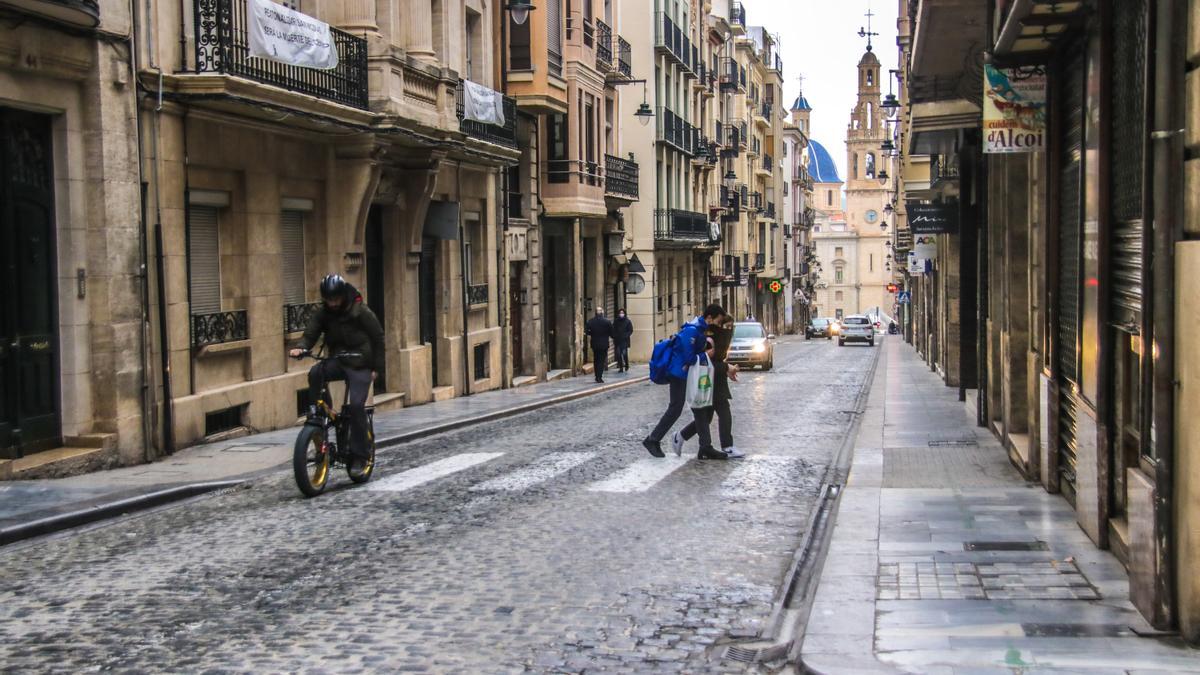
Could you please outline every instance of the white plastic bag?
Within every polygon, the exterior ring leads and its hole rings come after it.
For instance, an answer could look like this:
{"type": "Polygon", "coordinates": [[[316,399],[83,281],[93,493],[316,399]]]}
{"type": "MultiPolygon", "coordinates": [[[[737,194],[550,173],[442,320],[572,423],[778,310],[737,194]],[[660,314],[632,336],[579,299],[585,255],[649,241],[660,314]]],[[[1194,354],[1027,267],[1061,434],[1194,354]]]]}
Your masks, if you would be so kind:
{"type": "Polygon", "coordinates": [[[688,370],[688,374],[686,394],[686,403],[692,409],[712,407],[713,403],[713,368],[710,362],[702,356],[697,356],[696,361],[688,370]]]}

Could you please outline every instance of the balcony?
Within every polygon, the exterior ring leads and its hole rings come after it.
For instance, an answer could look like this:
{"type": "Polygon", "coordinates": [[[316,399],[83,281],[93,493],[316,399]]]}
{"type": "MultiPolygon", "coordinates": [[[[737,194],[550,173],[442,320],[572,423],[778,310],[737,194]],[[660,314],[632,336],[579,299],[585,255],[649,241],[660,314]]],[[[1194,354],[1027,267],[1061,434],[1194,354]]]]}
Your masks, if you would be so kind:
{"type": "Polygon", "coordinates": [[[618,55],[618,72],[623,76],[627,78],[632,77],[632,72],[631,45],[622,37],[618,36],[617,40],[618,44],[617,57],[618,55]]]}
{"type": "Polygon", "coordinates": [[[769,154],[764,153],[759,161],[755,166],[756,175],[761,175],[765,177],[769,177],[772,175],[774,166],[774,158],[769,154]]]}
{"type": "Polygon", "coordinates": [[[771,102],[765,102],[755,107],[754,113],[754,120],[757,126],[761,126],[768,129],[772,126],[772,116],[773,108],[771,102]]]}
{"type": "Polygon", "coordinates": [[[723,185],[720,188],[720,197],[721,205],[724,210],[721,216],[721,222],[736,222],[740,217],[742,202],[738,190],[727,187],[723,185]]]}
{"type": "Polygon", "coordinates": [[[752,192],[748,194],[747,206],[748,210],[755,211],[762,211],[764,207],[764,202],[762,192],[752,192]]]}
{"type": "Polygon", "coordinates": [[[464,119],[463,86],[461,79],[456,92],[456,109],[460,130],[470,138],[514,149],[517,148],[516,125],[516,100],[510,97],[503,96],[502,108],[504,119],[504,126],[464,119]]]}
{"type": "Polygon", "coordinates": [[[234,310],[207,314],[192,314],[191,319],[191,344],[193,348],[200,348],[205,346],[245,340],[249,339],[248,320],[247,310],[234,310]]]}
{"type": "Polygon", "coordinates": [[[719,238],[714,238],[711,226],[705,214],[675,209],[655,209],[655,244],[664,248],[691,248],[719,243],[719,238]]]}
{"type": "Polygon", "coordinates": [[[657,140],[670,146],[688,155],[694,155],[697,149],[699,138],[698,130],[671,111],[664,107],[659,107],[657,116],[658,124],[657,140]]]}
{"type": "Polygon", "coordinates": [[[210,0],[203,2],[194,2],[195,58],[196,72],[236,76],[363,110],[368,108],[367,41],[335,28],[331,30],[338,56],[338,65],[332,70],[323,70],[288,65],[249,56],[246,2],[232,0],[210,0]]]}
{"type": "Polygon", "coordinates": [[[751,272],[760,272],[764,270],[766,266],[766,256],[763,252],[754,254],[753,264],[751,268],[751,272]]]}
{"type": "Polygon", "coordinates": [[[683,30],[678,27],[666,12],[657,12],[655,20],[655,47],[658,52],[667,56],[683,69],[684,73],[688,75],[695,75],[692,71],[693,63],[692,56],[693,48],[689,39],[683,30]]]}
{"type": "Polygon", "coordinates": [[[764,213],[765,217],[772,220],[776,218],[776,206],[774,202],[768,201],[765,208],[764,213]]]}
{"type": "Polygon", "coordinates": [[[783,71],[782,61],[781,57],[777,54],[774,55],[773,64],[774,64],[772,69],[778,74],[782,75],[783,71]]]}
{"type": "Polygon", "coordinates": [[[596,67],[599,72],[606,73],[613,68],[613,39],[611,27],[601,20],[597,20],[595,33],[596,37],[596,67]]]}
{"type": "Polygon", "coordinates": [[[951,155],[934,155],[930,157],[929,167],[930,177],[930,186],[935,188],[946,182],[954,182],[958,181],[960,176],[957,156],[951,155]]]}
{"type": "Polygon", "coordinates": [[[730,8],[730,25],[735,35],[745,35],[746,31],[746,12],[742,3],[738,2],[733,2],[730,8]]]}
{"type": "Polygon", "coordinates": [[[606,196],[632,201],[639,200],[639,166],[635,161],[605,154],[605,192],[606,196]]]}

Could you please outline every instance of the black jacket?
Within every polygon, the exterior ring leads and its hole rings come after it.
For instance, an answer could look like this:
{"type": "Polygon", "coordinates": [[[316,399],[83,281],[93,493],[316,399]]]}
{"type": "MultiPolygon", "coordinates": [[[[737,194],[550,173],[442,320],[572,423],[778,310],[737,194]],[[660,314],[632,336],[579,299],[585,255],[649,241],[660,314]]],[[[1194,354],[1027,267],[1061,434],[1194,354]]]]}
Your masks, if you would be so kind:
{"type": "Polygon", "coordinates": [[[633,333],[633,325],[631,320],[627,317],[618,317],[612,322],[613,330],[613,339],[616,347],[628,347],[633,333]]]}
{"type": "Polygon", "coordinates": [[[585,334],[590,337],[590,341],[593,347],[600,347],[607,348],[613,335],[613,324],[603,316],[597,314],[585,324],[585,334]]]}
{"type": "Polygon", "coordinates": [[[361,295],[354,287],[349,286],[346,297],[352,298],[347,309],[340,312],[332,312],[324,304],[311,317],[298,347],[311,350],[323,334],[328,357],[349,351],[361,353],[362,357],[345,359],[345,366],[352,368],[367,368],[382,373],[385,353],[383,329],[378,319],[371,309],[366,306],[361,295]]]}
{"type": "Polygon", "coordinates": [[[717,399],[726,400],[731,400],[732,396],[729,384],[727,359],[732,340],[733,328],[732,323],[720,326],[710,324],[705,334],[713,340],[714,348],[713,362],[714,370],[714,395],[717,399]]]}

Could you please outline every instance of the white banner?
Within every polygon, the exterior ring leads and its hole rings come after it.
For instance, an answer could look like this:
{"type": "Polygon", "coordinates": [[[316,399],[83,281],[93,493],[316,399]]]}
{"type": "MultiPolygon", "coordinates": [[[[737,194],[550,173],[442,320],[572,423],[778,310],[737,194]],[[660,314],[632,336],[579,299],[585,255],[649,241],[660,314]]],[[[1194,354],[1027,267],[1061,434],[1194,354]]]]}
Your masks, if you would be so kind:
{"type": "Polygon", "coordinates": [[[247,0],[249,55],[296,66],[328,70],[338,66],[338,56],[329,25],[305,14],[268,0],[247,0]]]}
{"type": "Polygon", "coordinates": [[[503,110],[503,96],[497,91],[469,80],[463,80],[464,119],[472,120],[503,127],[506,123],[503,110]]]}

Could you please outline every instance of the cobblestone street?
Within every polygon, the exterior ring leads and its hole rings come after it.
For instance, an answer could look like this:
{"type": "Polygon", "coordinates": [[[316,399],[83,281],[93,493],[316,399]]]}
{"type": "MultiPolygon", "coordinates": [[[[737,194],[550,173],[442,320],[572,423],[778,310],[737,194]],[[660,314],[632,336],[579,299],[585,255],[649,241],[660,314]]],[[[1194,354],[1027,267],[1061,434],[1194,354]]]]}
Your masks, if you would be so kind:
{"type": "Polygon", "coordinates": [[[666,405],[666,387],[643,384],[386,450],[372,484],[352,489],[342,475],[332,491],[316,499],[302,499],[289,473],[280,472],[247,487],[89,529],[16,545],[0,551],[0,665],[13,672],[46,671],[291,672],[420,671],[443,672],[682,672],[743,671],[744,664],[721,661],[725,645],[768,634],[777,595],[798,547],[826,467],[843,440],[877,350],[790,338],[778,343],[774,372],[747,372],[734,387],[735,440],[747,460],[697,462],[694,439],[681,458],[652,459],[638,443],[666,405]]]}

